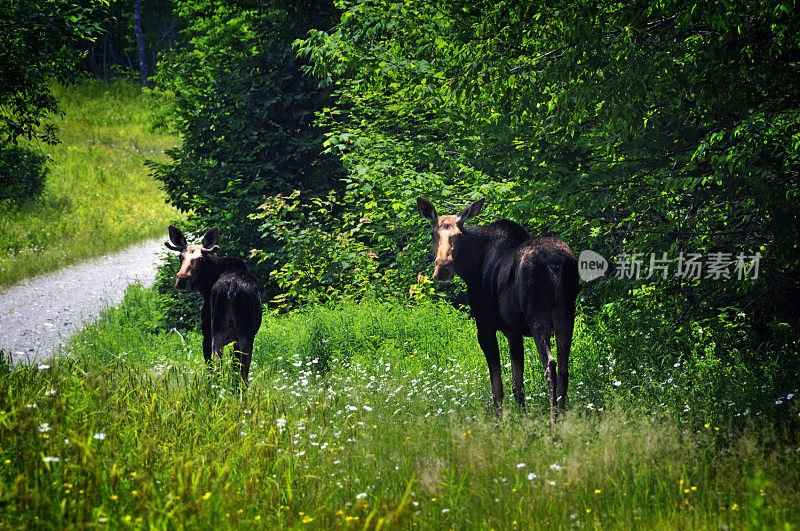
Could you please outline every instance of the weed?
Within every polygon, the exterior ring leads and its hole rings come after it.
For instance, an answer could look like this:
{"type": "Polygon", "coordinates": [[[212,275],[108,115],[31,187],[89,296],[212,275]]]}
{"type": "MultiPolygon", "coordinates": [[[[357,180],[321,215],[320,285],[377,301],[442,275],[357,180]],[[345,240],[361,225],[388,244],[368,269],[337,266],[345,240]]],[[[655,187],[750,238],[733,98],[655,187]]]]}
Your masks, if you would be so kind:
{"type": "MultiPolygon", "coordinates": [[[[203,366],[199,334],[153,333],[148,322],[158,307],[155,293],[137,288],[130,289],[122,305],[79,334],[67,355],[46,368],[24,368],[0,376],[0,458],[5,462],[0,480],[0,525],[60,527],[100,523],[156,527],[333,527],[518,528],[567,527],[656,528],[779,527],[796,525],[800,499],[796,435],[777,432],[770,424],[756,421],[736,432],[724,424],[693,427],[679,410],[665,415],[656,404],[632,401],[611,385],[602,410],[586,408],[589,400],[600,401],[587,386],[575,388],[570,414],[554,430],[549,427],[539,368],[527,383],[534,391],[531,404],[542,402],[541,409],[521,418],[507,402],[505,419],[496,425],[491,409],[486,370],[470,319],[449,305],[408,306],[370,301],[315,308],[282,316],[267,316],[257,340],[251,387],[242,401],[208,379],[203,366]]],[[[580,363],[575,366],[576,379],[587,379],[580,363]]]]}

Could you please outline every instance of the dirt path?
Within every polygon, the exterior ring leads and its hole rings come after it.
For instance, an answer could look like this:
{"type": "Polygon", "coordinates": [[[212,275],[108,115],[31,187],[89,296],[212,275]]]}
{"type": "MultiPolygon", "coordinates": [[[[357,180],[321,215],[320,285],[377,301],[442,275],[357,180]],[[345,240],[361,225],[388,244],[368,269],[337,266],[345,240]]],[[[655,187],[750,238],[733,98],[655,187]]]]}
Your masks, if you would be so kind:
{"type": "Polygon", "coordinates": [[[0,349],[12,355],[13,364],[41,362],[52,356],[63,342],[86,322],[97,316],[103,308],[117,304],[121,300],[127,286],[136,281],[147,287],[152,285],[159,257],[167,252],[162,239],[141,243],[115,254],[106,256],[63,269],[37,278],[26,280],[0,293],[0,349]]]}

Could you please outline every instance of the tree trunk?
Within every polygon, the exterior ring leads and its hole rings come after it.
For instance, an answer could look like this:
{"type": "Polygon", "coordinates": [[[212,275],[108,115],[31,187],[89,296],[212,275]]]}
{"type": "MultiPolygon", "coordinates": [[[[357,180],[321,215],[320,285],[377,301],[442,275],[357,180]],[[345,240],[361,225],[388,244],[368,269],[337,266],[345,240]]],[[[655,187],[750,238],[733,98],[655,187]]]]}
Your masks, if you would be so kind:
{"type": "Polygon", "coordinates": [[[149,69],[148,67],[147,52],[141,25],[141,0],[134,0],[134,13],[133,20],[139,54],[139,60],[141,80],[142,86],[148,86],[149,69]]]}

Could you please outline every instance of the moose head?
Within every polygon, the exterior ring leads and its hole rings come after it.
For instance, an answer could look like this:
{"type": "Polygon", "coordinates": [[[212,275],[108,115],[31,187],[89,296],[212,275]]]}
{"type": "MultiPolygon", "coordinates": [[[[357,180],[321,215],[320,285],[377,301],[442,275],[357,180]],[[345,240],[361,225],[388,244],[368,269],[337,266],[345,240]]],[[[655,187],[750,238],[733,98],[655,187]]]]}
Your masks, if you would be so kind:
{"type": "Polygon", "coordinates": [[[166,247],[179,253],[181,264],[177,275],[175,287],[177,291],[184,293],[197,290],[197,282],[202,270],[204,259],[220,248],[216,244],[220,228],[214,227],[207,231],[203,237],[200,244],[188,244],[186,238],[180,229],[170,225],[168,229],[170,241],[165,242],[166,247]]]}
{"type": "Polygon", "coordinates": [[[428,200],[422,197],[417,198],[417,208],[421,217],[429,221],[432,229],[432,236],[435,259],[434,280],[443,283],[451,282],[456,274],[454,265],[459,249],[463,226],[466,221],[473,218],[479,214],[485,202],[485,198],[481,198],[465,208],[457,215],[438,216],[434,205],[428,200]]]}

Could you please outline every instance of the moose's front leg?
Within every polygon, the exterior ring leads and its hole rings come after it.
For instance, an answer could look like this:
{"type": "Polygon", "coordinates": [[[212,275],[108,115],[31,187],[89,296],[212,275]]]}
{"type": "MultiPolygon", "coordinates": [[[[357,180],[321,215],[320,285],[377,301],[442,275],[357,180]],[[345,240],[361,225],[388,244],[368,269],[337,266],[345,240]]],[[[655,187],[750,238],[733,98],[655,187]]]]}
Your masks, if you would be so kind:
{"type": "Polygon", "coordinates": [[[207,304],[205,301],[201,311],[201,329],[203,337],[202,345],[204,361],[209,372],[213,372],[212,351],[212,337],[210,311],[207,304]]]}
{"type": "Polygon", "coordinates": [[[204,335],[202,345],[204,359],[206,366],[209,371],[213,371],[212,352],[212,341],[210,335],[204,335]]]}
{"type": "Polygon", "coordinates": [[[501,373],[501,367],[499,351],[495,329],[488,326],[483,326],[478,323],[478,338],[479,344],[486,358],[490,376],[491,387],[495,412],[498,419],[502,416],[502,405],[504,394],[501,373]]]}

